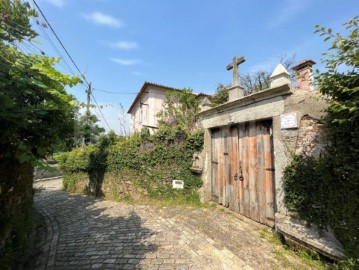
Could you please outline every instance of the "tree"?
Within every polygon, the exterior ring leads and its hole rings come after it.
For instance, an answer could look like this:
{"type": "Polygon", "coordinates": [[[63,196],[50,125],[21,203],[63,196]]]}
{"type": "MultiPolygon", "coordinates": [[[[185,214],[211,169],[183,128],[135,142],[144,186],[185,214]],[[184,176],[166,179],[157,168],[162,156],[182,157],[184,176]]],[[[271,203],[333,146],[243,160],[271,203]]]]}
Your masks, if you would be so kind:
{"type": "Polygon", "coordinates": [[[270,87],[270,73],[266,71],[261,70],[253,73],[244,74],[240,79],[241,79],[241,83],[244,88],[245,95],[248,95],[262,90],[267,89],[270,87]]]}
{"type": "Polygon", "coordinates": [[[325,129],[328,141],[325,155],[317,159],[313,157],[303,155],[294,157],[293,161],[284,169],[285,196],[287,207],[296,211],[300,217],[306,220],[309,224],[313,223],[322,228],[331,228],[343,246],[347,256],[353,258],[347,262],[352,266],[344,269],[354,269],[353,264],[359,265],[359,216],[358,212],[359,198],[359,85],[359,31],[358,26],[359,16],[345,23],[347,36],[340,33],[333,34],[330,28],[316,26],[316,32],[321,33],[325,41],[331,40],[332,42],[328,52],[323,53],[324,59],[321,60],[325,65],[326,70],[320,73],[317,69],[315,78],[320,92],[327,98],[328,107],[325,122],[325,129]]]}
{"type": "Polygon", "coordinates": [[[122,104],[119,104],[120,109],[119,116],[119,135],[124,136],[128,136],[129,134],[129,130],[128,115],[124,108],[122,104]]]}
{"type": "MultiPolygon", "coordinates": [[[[244,89],[244,94],[247,95],[270,88],[270,81],[271,83],[270,75],[272,74],[266,71],[261,70],[251,73],[243,74],[245,75],[240,76],[240,82],[244,89]]],[[[224,103],[228,101],[228,90],[232,85],[225,85],[220,82],[217,87],[214,94],[211,99],[211,105],[214,107],[224,103]]],[[[294,63],[295,55],[288,57],[285,54],[280,57],[280,62],[290,73],[294,63]]],[[[292,81],[295,74],[291,74],[292,81]]]]}
{"type": "MultiPolygon", "coordinates": [[[[240,78],[241,83],[244,88],[245,95],[247,95],[264,90],[270,88],[270,81],[271,83],[270,75],[272,74],[267,71],[261,70],[255,72],[242,75],[240,78]]],[[[280,59],[279,61],[290,73],[291,71],[294,63],[295,57],[294,53],[293,55],[288,57],[286,54],[280,56],[280,59]]],[[[292,73],[291,77],[295,76],[292,73]]]]}
{"type": "Polygon", "coordinates": [[[6,157],[14,157],[21,161],[33,161],[45,155],[57,141],[62,140],[67,136],[72,136],[74,124],[74,113],[76,102],[75,98],[66,92],[65,87],[74,85],[79,82],[78,78],[62,74],[54,68],[54,64],[59,62],[59,59],[33,54],[26,54],[18,50],[15,46],[11,46],[11,42],[31,41],[38,35],[30,28],[29,17],[36,16],[35,11],[30,9],[29,5],[18,0],[13,1],[7,0],[2,0],[1,4],[0,45],[1,52],[0,73],[0,124],[3,128],[0,137],[0,159],[6,157]]]}
{"type": "Polygon", "coordinates": [[[157,115],[159,118],[159,125],[161,126],[176,127],[182,130],[191,131],[197,127],[197,119],[199,111],[199,102],[196,98],[191,89],[185,88],[180,91],[168,91],[166,94],[166,98],[163,104],[163,110],[157,115]]]}
{"type": "Polygon", "coordinates": [[[83,115],[81,115],[77,118],[76,123],[76,130],[74,140],[74,145],[76,146],[80,146],[84,144],[87,145],[91,143],[93,144],[97,142],[98,137],[104,133],[105,129],[101,127],[98,126],[97,123],[99,120],[96,115],[92,114],[90,113],[92,112],[87,112],[83,115]]]}
{"type": "Polygon", "coordinates": [[[32,229],[33,173],[33,167],[39,158],[44,158],[58,142],[73,136],[76,102],[75,98],[66,92],[65,87],[74,85],[79,82],[78,78],[62,74],[53,67],[60,59],[33,54],[27,54],[18,49],[14,44],[24,42],[32,42],[37,35],[31,28],[29,18],[37,16],[36,12],[30,8],[30,5],[19,0],[0,0],[0,125],[1,129],[0,138],[0,257],[0,265],[5,269],[12,269],[15,263],[20,260],[32,229]]]}
{"type": "Polygon", "coordinates": [[[339,239],[343,244],[349,256],[359,259],[359,230],[358,226],[359,220],[358,210],[359,200],[359,90],[359,15],[344,24],[348,35],[346,36],[340,33],[333,33],[331,28],[327,28],[317,25],[315,30],[323,36],[325,41],[332,41],[331,46],[328,52],[323,53],[324,58],[322,61],[325,65],[326,71],[321,73],[317,70],[316,80],[318,84],[320,92],[328,97],[328,108],[326,122],[328,138],[330,142],[327,148],[326,164],[329,169],[330,177],[324,180],[329,181],[328,196],[328,208],[330,213],[329,222],[339,239]]]}
{"type": "Polygon", "coordinates": [[[230,85],[225,85],[221,83],[219,83],[216,89],[215,93],[211,98],[211,106],[215,107],[228,101],[228,87],[229,89],[230,85]]]}

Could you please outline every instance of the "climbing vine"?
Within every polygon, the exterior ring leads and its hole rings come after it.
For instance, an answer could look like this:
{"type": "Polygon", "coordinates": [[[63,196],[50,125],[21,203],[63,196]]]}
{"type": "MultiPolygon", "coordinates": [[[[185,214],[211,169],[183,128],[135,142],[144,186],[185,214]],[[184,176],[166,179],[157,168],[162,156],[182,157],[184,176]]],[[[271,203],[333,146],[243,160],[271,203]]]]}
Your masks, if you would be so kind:
{"type": "Polygon", "coordinates": [[[317,72],[317,80],[319,89],[323,95],[328,97],[328,106],[326,121],[328,144],[326,148],[326,156],[319,159],[305,156],[297,156],[285,170],[284,177],[286,193],[286,203],[289,208],[298,212],[299,216],[311,223],[317,224],[322,228],[332,228],[338,239],[343,245],[348,256],[353,258],[359,266],[359,216],[358,212],[359,200],[359,75],[359,16],[344,24],[348,32],[347,37],[339,33],[334,34],[330,28],[317,26],[317,31],[328,40],[333,40],[330,49],[331,53],[324,53],[323,62],[326,66],[326,71],[321,73],[317,72]]]}

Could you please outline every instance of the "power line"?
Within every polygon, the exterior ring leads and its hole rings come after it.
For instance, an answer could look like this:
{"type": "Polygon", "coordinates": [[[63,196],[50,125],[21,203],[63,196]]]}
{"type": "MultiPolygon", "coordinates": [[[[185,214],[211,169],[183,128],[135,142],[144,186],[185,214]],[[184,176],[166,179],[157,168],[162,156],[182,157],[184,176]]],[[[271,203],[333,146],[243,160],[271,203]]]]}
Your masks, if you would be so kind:
{"type": "MultiPolygon", "coordinates": [[[[32,40],[35,38],[24,39],[26,40],[21,41],[16,38],[15,39],[13,42],[9,42],[16,46],[15,42],[19,43],[17,44],[22,44],[27,46],[32,52],[34,52],[34,50],[37,50],[41,53],[39,54],[45,55],[45,54],[42,49],[39,48],[39,47],[32,43],[32,40]],[[31,50],[30,47],[34,48],[31,50]]],[[[13,29],[11,30],[17,32],[20,34],[22,33],[17,29],[19,28],[23,28],[21,29],[27,30],[28,28],[14,21],[11,21],[11,23],[11,24],[5,21],[3,19],[2,23],[6,25],[6,27],[13,29]],[[16,25],[15,26],[11,25],[12,24],[16,25]]],[[[6,31],[10,34],[10,33],[7,29],[3,29],[6,31]]],[[[38,52],[35,53],[38,54],[38,52]]]]}
{"type": "MultiPolygon", "coordinates": [[[[36,25],[37,25],[39,30],[43,33],[44,38],[48,40],[50,44],[63,60],[63,61],[67,67],[68,68],[63,67],[68,71],[73,75],[77,75],[75,73],[70,66],[66,60],[66,58],[65,58],[49,36],[44,28],[39,21],[35,21],[36,25]]],[[[81,71],[80,74],[81,76],[81,71]]]]}
{"type": "MultiPolygon", "coordinates": [[[[89,88],[90,84],[87,80],[85,76],[84,76],[72,57],[71,56],[66,48],[47,19],[45,15],[35,0],[33,0],[33,2],[43,18],[49,27],[51,31],[56,38],[67,55],[79,73],[86,83],[89,88]]],[[[68,67],[70,72],[74,75],[76,75],[75,74],[64,58],[61,53],[48,35],[42,25],[37,21],[36,22],[36,23],[45,36],[45,37],[60,55],[63,58],[64,62],[68,67]]],[[[91,95],[98,109],[108,128],[111,130],[111,129],[106,119],[103,114],[101,109],[96,100],[92,92],[90,92],[91,95]]],[[[83,83],[81,85],[85,86],[83,83]]]]}
{"type": "Polygon", "coordinates": [[[52,32],[64,50],[69,58],[72,62],[78,71],[81,76],[87,84],[88,86],[89,84],[89,83],[85,77],[81,72],[77,65],[69,53],[60,39],[54,30],[44,14],[40,8],[35,0],[33,0],[34,3],[42,16],[46,22],[52,32]]]}
{"type": "Polygon", "coordinates": [[[114,92],[100,89],[94,88],[92,88],[93,90],[102,92],[112,94],[119,94],[122,95],[120,94],[128,95],[133,94],[137,94],[139,93],[131,92],[124,93],[118,92],[114,92]]]}
{"type": "Polygon", "coordinates": [[[45,52],[31,43],[30,42],[28,43],[23,42],[22,45],[26,47],[27,49],[28,47],[28,50],[36,54],[46,55],[45,52]]]}
{"type": "MultiPolygon", "coordinates": [[[[34,22],[37,26],[39,30],[43,33],[43,37],[48,40],[50,44],[59,55],[60,56],[67,67],[67,68],[62,65],[59,62],[58,64],[73,75],[76,76],[75,72],[72,69],[66,60],[66,59],[62,54],[50,37],[47,33],[44,26],[37,20],[33,19],[34,22]]],[[[16,27],[18,27],[26,30],[27,28],[22,25],[19,24],[14,21],[11,23],[17,26],[15,27],[8,23],[4,21],[2,22],[7,25],[5,26],[12,28],[14,32],[15,31],[19,32],[16,27]]],[[[46,55],[44,51],[37,46],[30,41],[32,40],[28,40],[29,44],[27,47],[31,46],[40,52],[41,55],[46,55]]],[[[27,44],[24,42],[22,42],[23,45],[27,44]]],[[[34,52],[34,51],[29,48],[30,51],[34,52]]],[[[18,47],[20,45],[20,41],[19,43],[18,47]]],[[[82,76],[81,71],[80,74],[82,76]]]]}
{"type": "Polygon", "coordinates": [[[110,128],[108,123],[102,112],[102,111],[97,102],[92,92],[91,91],[91,95],[96,105],[99,110],[100,113],[106,124],[109,129],[110,130],[112,129],[110,128]]]}

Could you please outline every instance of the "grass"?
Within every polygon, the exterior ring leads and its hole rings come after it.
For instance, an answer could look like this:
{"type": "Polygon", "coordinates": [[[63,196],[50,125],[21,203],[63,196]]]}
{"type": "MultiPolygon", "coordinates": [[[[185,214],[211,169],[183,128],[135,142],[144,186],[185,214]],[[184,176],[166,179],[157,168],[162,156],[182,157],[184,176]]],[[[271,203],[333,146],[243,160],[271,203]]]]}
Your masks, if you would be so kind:
{"type": "MultiPolygon", "coordinates": [[[[304,270],[309,268],[314,269],[322,270],[327,269],[331,266],[320,258],[320,256],[316,252],[309,249],[300,249],[294,250],[285,244],[284,238],[280,234],[269,231],[269,229],[262,229],[259,233],[261,238],[266,240],[271,243],[277,245],[277,247],[271,251],[275,254],[275,257],[280,263],[283,267],[291,269],[302,269],[304,270]],[[294,262],[288,258],[295,258],[294,262]]],[[[273,269],[281,269],[277,266],[273,265],[273,269]]]]}

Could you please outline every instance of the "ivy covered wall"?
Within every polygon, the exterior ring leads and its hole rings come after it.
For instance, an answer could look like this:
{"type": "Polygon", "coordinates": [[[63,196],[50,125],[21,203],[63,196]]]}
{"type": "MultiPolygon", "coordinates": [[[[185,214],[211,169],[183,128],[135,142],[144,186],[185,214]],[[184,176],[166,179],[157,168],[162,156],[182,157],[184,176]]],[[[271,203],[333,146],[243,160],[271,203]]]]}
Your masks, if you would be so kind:
{"type": "Polygon", "coordinates": [[[71,192],[77,192],[102,196],[114,199],[141,200],[152,199],[179,200],[190,203],[199,203],[198,189],[202,184],[200,177],[191,172],[193,152],[202,150],[203,140],[203,130],[198,130],[191,132],[162,127],[158,132],[152,135],[146,130],[126,138],[122,138],[112,143],[101,141],[95,145],[91,145],[84,148],[77,148],[70,152],[60,154],[56,157],[64,174],[64,188],[71,192]],[[174,179],[184,180],[184,190],[172,189],[172,183],[174,179]]]}

